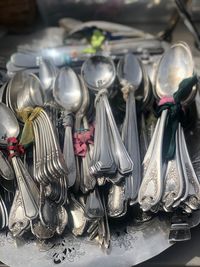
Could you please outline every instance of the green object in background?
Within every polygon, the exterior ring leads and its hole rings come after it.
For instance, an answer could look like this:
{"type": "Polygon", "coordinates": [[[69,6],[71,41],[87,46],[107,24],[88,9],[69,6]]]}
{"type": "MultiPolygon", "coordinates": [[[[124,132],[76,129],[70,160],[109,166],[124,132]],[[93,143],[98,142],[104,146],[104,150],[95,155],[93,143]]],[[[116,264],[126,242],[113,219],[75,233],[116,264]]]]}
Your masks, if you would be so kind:
{"type": "Polygon", "coordinates": [[[92,46],[83,50],[83,53],[95,54],[98,50],[100,50],[105,39],[105,37],[101,30],[95,29],[93,32],[92,37],[91,35],[90,44],[92,46]]]}

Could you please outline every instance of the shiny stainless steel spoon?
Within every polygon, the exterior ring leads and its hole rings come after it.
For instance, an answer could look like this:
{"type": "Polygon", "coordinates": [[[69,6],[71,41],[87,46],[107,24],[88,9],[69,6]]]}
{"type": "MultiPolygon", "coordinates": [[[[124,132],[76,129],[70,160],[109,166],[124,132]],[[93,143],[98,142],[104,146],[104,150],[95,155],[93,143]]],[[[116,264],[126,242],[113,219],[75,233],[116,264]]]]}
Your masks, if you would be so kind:
{"type": "MultiPolygon", "coordinates": [[[[77,190],[80,186],[80,190],[84,193],[88,192],[88,191],[93,189],[96,183],[96,178],[90,174],[89,169],[90,164],[91,160],[90,152],[93,148],[91,144],[89,144],[87,148],[86,154],[85,157],[81,157],[80,164],[79,163],[79,159],[78,155],[76,158],[77,164],[76,163],[77,169],[77,173],[76,186],[77,190]],[[82,172],[80,171],[83,170],[82,172]]],[[[79,76],[81,86],[82,90],[82,103],[79,109],[76,114],[75,123],[75,132],[77,133],[81,132],[81,127],[82,127],[86,130],[90,129],[89,128],[88,121],[86,115],[85,115],[89,105],[90,99],[88,89],[85,84],[81,76],[79,76]]]]}
{"type": "Polygon", "coordinates": [[[30,223],[28,219],[25,215],[22,199],[22,196],[18,189],[17,189],[15,193],[15,195],[11,209],[9,214],[9,218],[8,227],[14,237],[18,237],[22,235],[23,235],[24,231],[25,231],[30,228],[30,223]]]}
{"type": "Polygon", "coordinates": [[[21,110],[27,107],[30,107],[43,106],[44,102],[44,98],[42,86],[40,81],[36,75],[34,74],[27,74],[22,71],[23,72],[16,73],[14,77],[11,80],[8,87],[7,92],[7,104],[12,110],[16,115],[21,122],[22,119],[17,115],[17,110],[21,110]]]}
{"type": "Polygon", "coordinates": [[[129,53],[119,61],[117,71],[118,77],[122,86],[123,86],[121,90],[127,90],[126,111],[126,115],[124,120],[124,124],[122,130],[122,139],[129,154],[133,162],[134,166],[132,173],[125,179],[128,179],[127,184],[130,193],[129,194],[128,198],[133,201],[136,199],[141,181],[141,169],[140,152],[138,131],[137,118],[136,108],[135,93],[139,87],[142,81],[142,70],[136,56],[130,53],[129,53]]]}
{"type": "Polygon", "coordinates": [[[76,113],[79,109],[82,102],[82,92],[81,88],[80,83],[77,76],[73,70],[69,67],[65,67],[60,70],[57,76],[55,81],[55,85],[53,89],[53,95],[56,102],[65,109],[64,113],[65,135],[64,142],[63,153],[66,163],[68,171],[68,185],[71,186],[75,183],[76,177],[76,167],[74,153],[72,138],[72,131],[73,119],[71,115],[72,113],[76,113]]]}
{"type": "Polygon", "coordinates": [[[53,89],[57,73],[58,73],[58,70],[54,64],[48,59],[41,58],[39,64],[39,77],[41,82],[43,86],[45,98],[45,102],[47,102],[50,100],[52,100],[53,89]]]}

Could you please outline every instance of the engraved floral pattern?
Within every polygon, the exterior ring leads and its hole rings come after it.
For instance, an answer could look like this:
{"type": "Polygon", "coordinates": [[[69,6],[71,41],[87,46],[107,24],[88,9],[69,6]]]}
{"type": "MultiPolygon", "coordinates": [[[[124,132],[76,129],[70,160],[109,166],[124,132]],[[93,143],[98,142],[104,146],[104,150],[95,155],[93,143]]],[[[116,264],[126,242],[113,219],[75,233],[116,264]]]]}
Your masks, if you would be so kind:
{"type": "Polygon", "coordinates": [[[79,260],[84,254],[85,256],[85,250],[83,249],[81,241],[78,240],[72,237],[64,238],[52,245],[52,247],[48,250],[47,255],[48,259],[51,259],[54,264],[59,264],[65,262],[63,261],[73,262],[79,260]]]}
{"type": "Polygon", "coordinates": [[[133,234],[129,233],[128,233],[126,228],[123,229],[114,231],[111,236],[112,247],[113,246],[123,248],[126,250],[129,250],[133,248],[134,244],[134,242],[139,238],[133,234]]]}

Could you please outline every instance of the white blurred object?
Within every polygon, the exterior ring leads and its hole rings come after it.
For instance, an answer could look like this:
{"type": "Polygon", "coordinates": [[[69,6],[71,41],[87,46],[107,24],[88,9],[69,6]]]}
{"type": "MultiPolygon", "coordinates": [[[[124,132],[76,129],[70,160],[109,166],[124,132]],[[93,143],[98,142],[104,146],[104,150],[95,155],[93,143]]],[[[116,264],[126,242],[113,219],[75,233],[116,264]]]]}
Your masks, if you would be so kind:
{"type": "Polygon", "coordinates": [[[24,51],[22,52],[31,51],[38,51],[45,48],[50,48],[57,47],[63,45],[63,42],[65,33],[65,29],[60,27],[50,27],[43,30],[42,30],[37,33],[37,37],[35,39],[34,38],[30,44],[27,44],[19,45],[17,48],[18,51],[24,51]]]}

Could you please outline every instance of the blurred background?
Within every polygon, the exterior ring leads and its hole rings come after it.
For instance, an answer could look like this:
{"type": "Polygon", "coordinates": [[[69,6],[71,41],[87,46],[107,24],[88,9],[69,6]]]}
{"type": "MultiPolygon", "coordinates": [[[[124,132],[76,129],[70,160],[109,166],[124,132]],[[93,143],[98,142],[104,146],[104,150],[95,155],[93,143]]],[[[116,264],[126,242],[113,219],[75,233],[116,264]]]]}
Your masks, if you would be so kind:
{"type": "MultiPolygon", "coordinates": [[[[44,26],[54,26],[58,24],[59,19],[66,17],[70,17],[84,21],[93,20],[108,20],[114,22],[118,22],[126,24],[143,23],[145,24],[149,22],[156,23],[167,23],[169,20],[172,13],[176,7],[174,0],[98,0],[22,0],[0,0],[0,25],[11,31],[26,30],[40,21],[44,26]]],[[[190,6],[190,11],[195,22],[199,20],[200,2],[199,0],[193,0],[190,6]]]]}

